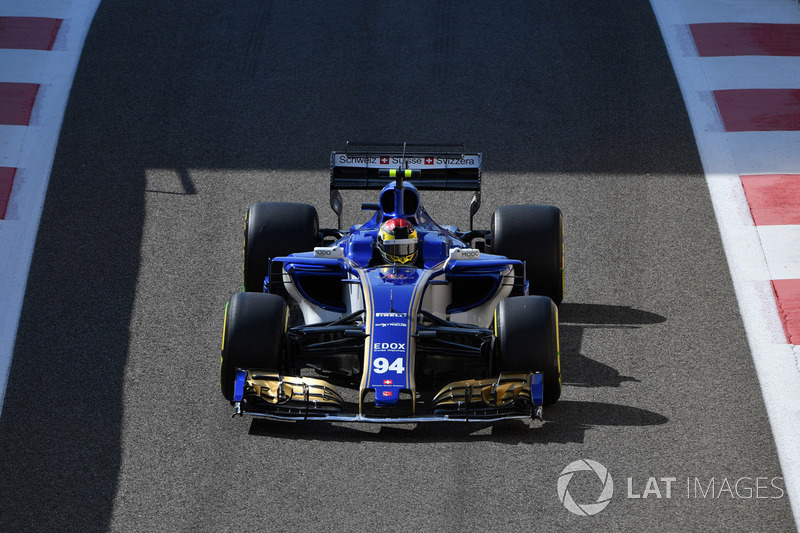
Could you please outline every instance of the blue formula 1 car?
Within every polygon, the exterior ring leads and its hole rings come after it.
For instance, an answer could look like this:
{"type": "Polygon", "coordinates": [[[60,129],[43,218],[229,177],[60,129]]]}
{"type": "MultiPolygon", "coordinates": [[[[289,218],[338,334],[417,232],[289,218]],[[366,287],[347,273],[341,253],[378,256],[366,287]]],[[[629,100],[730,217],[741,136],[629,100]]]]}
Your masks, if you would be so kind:
{"type": "Polygon", "coordinates": [[[220,373],[222,395],[233,404],[236,413],[288,420],[316,420],[391,423],[437,421],[488,421],[542,417],[542,406],[558,401],[561,391],[557,304],[563,299],[563,217],[557,207],[538,205],[503,206],[494,211],[490,230],[473,230],[473,218],[480,205],[482,154],[468,154],[462,145],[348,144],[345,150],[331,153],[331,205],[339,220],[338,229],[320,229],[314,206],[268,201],[250,206],[245,219],[244,241],[243,292],[235,294],[226,305],[220,373]],[[470,232],[436,223],[421,205],[421,190],[474,190],[470,208],[470,232]],[[373,214],[365,223],[341,231],[342,195],[344,189],[380,189],[378,203],[361,205],[373,214]]]}

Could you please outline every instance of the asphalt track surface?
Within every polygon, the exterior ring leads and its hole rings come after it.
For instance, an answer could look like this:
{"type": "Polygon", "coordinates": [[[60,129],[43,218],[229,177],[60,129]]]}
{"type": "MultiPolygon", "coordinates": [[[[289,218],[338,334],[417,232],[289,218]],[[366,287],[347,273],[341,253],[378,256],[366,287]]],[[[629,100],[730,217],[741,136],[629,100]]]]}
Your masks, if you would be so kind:
{"type": "MultiPolygon", "coordinates": [[[[57,531],[418,530],[457,531],[517,527],[587,530],[793,530],[789,501],[772,488],[759,499],[686,497],[686,477],[717,480],[776,476],[781,473],[687,116],[654,16],[647,1],[461,3],[280,3],[240,0],[233,2],[199,1],[183,8],[164,2],[103,2],[89,34],[68,105],[38,238],[0,428],[0,531],[57,531]],[[233,420],[217,388],[218,356],[224,303],[240,286],[241,225],[247,204],[268,199],[316,204],[324,226],[336,224],[327,204],[327,156],[347,140],[462,140],[485,154],[484,203],[476,222],[486,228],[493,208],[517,202],[560,205],[567,221],[567,298],[561,309],[564,394],[542,424],[378,426],[233,420]],[[564,466],[585,457],[608,466],[617,490],[609,507],[594,517],[573,516],[559,502],[555,484],[564,466]],[[671,498],[627,499],[626,477],[640,495],[649,476],[677,478],[671,498]]],[[[466,225],[468,195],[425,194],[426,206],[438,221],[466,225]]],[[[584,476],[569,486],[575,501],[594,502],[601,484],[584,476]]],[[[370,196],[350,194],[347,220],[356,223],[361,215],[353,207],[370,196]]]]}

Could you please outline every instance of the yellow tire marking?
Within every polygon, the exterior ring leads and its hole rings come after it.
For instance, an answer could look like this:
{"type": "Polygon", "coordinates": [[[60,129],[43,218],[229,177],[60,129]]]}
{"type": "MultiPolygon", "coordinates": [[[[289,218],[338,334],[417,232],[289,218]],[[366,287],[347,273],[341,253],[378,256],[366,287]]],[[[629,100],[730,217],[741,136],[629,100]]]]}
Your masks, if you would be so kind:
{"type": "Polygon", "coordinates": [[[556,307],[555,315],[556,323],[556,340],[557,358],[558,374],[558,378],[559,386],[561,386],[561,377],[560,354],[560,338],[559,327],[558,308],[556,307]]]}
{"type": "Polygon", "coordinates": [[[220,388],[222,388],[222,376],[223,354],[225,347],[225,343],[227,327],[227,314],[229,303],[228,301],[225,306],[224,319],[223,328],[222,343],[220,355],[220,388]]]}
{"type": "Polygon", "coordinates": [[[222,340],[221,351],[224,351],[225,347],[225,343],[227,327],[227,318],[229,302],[227,302],[225,306],[224,316],[223,331],[222,340]]]}

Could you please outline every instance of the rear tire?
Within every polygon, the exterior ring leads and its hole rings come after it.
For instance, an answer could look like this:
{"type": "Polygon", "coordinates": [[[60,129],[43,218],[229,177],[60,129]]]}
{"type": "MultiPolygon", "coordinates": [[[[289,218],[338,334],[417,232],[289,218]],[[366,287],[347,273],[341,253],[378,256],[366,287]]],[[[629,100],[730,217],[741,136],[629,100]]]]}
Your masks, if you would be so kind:
{"type": "Polygon", "coordinates": [[[284,300],[279,295],[250,293],[236,293],[230,300],[226,306],[221,356],[220,379],[220,386],[223,396],[232,402],[236,368],[248,369],[253,368],[281,371],[284,351],[288,309],[284,300]]]}
{"type": "MultiPolygon", "coordinates": [[[[493,212],[491,229],[493,253],[526,262],[526,272],[529,283],[529,294],[533,294],[547,296],[557,304],[561,303],[564,297],[564,225],[562,213],[557,207],[544,205],[514,205],[500,207],[493,212]]],[[[515,267],[515,276],[522,277],[522,267],[515,267]]],[[[513,295],[523,294],[521,290],[516,290],[513,295]]]]}
{"type": "MultiPolygon", "coordinates": [[[[284,202],[261,202],[250,206],[245,217],[243,264],[243,291],[248,292],[264,292],[264,285],[270,258],[287,255],[291,253],[312,251],[318,239],[319,224],[316,210],[312,205],[284,202]]],[[[271,280],[275,281],[273,293],[282,293],[283,289],[280,274],[280,264],[273,269],[271,280]]]]}
{"type": "Polygon", "coordinates": [[[499,372],[541,372],[543,377],[545,405],[555,403],[561,395],[561,386],[557,307],[551,299],[543,296],[524,296],[506,299],[499,303],[496,313],[496,323],[499,372]]]}

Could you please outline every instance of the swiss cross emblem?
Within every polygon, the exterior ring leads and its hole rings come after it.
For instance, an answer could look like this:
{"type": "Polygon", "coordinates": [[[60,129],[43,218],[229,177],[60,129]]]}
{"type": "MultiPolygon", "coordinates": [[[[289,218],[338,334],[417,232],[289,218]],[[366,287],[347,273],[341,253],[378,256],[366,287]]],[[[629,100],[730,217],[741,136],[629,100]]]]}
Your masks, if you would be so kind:
{"type": "Polygon", "coordinates": [[[393,380],[389,379],[385,379],[384,381],[383,379],[383,384],[386,385],[391,385],[393,384],[393,380]]]}
{"type": "Polygon", "coordinates": [[[435,162],[434,161],[433,157],[426,157],[424,160],[424,164],[427,165],[431,165],[435,162]]]}
{"type": "Polygon", "coordinates": [[[388,397],[392,395],[392,392],[390,391],[383,391],[383,395],[384,397],[388,397]]]}
{"type": "Polygon", "coordinates": [[[381,157],[380,160],[380,164],[389,164],[389,158],[387,157],[381,157]]]}

